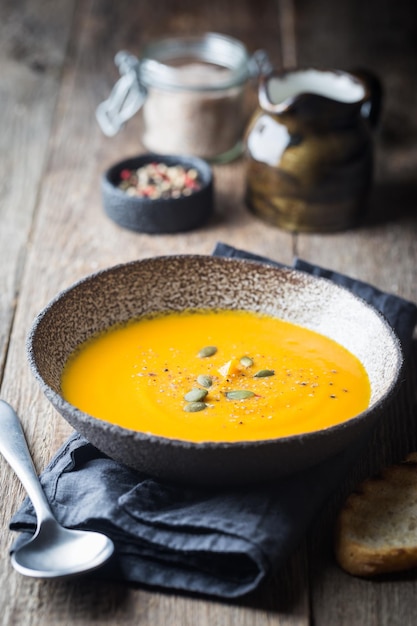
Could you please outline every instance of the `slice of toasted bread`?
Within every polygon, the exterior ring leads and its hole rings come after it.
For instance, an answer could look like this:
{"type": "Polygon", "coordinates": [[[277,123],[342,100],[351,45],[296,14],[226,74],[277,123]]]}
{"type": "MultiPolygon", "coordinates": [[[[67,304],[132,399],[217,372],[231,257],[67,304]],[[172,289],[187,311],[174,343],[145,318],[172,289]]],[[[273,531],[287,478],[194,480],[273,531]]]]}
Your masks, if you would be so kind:
{"type": "Polygon", "coordinates": [[[386,468],[379,476],[364,481],[355,492],[349,496],[341,510],[336,524],[335,545],[336,558],[342,568],[353,575],[368,577],[417,567],[417,453],[412,453],[403,463],[386,468]]]}

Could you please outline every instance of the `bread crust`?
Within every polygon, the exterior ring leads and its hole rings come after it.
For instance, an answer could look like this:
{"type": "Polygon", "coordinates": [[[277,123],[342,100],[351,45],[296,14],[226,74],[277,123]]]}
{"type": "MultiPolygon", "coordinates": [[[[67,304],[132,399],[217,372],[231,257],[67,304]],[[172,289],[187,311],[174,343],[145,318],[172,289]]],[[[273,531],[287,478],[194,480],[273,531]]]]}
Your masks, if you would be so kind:
{"type": "Polygon", "coordinates": [[[355,492],[349,495],[340,512],[336,523],[335,534],[335,555],[340,566],[349,573],[356,576],[369,577],[411,569],[417,567],[417,453],[413,453],[401,464],[391,466],[383,470],[379,476],[368,479],[361,483],[355,492]]]}

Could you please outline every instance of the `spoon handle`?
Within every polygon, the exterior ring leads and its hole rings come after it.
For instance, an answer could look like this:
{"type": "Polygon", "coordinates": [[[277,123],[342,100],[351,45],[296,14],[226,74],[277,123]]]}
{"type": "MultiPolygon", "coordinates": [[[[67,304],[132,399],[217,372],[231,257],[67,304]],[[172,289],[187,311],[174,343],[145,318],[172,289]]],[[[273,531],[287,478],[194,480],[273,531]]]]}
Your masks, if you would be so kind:
{"type": "Polygon", "coordinates": [[[20,421],[15,411],[9,404],[4,401],[0,400],[0,451],[6,460],[13,469],[25,488],[33,504],[38,518],[38,522],[43,519],[52,517],[52,513],[48,502],[40,484],[28,447],[20,421]]]}

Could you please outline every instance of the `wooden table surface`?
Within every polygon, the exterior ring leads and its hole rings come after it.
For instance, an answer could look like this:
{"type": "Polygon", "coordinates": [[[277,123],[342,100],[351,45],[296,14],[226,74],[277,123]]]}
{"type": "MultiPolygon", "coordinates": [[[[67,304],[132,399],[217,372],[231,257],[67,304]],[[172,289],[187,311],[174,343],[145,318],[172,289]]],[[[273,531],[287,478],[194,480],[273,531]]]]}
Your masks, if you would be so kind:
{"type": "MultiPolygon", "coordinates": [[[[417,80],[417,20],[413,0],[338,0],[215,0],[196,2],[189,0],[130,1],[94,0],[6,0],[0,4],[1,117],[0,147],[2,158],[0,174],[0,396],[15,407],[22,419],[37,468],[40,472],[71,431],[42,395],[26,362],[25,339],[35,315],[58,291],[95,270],[129,260],[168,253],[210,253],[219,240],[290,264],[294,255],[372,283],[382,289],[417,302],[417,80]],[[276,68],[300,66],[368,67],[383,79],[385,90],[383,114],[375,139],[376,175],[368,219],[355,230],[329,235],[293,235],[269,226],[249,214],[244,204],[245,171],[243,159],[215,168],[216,216],[208,226],[188,234],[157,236],[139,235],[117,227],[103,214],[99,186],[100,173],[113,162],[141,151],[138,115],[114,138],[105,138],[93,117],[97,104],[107,96],[117,76],[112,57],[122,48],[138,54],[143,43],[158,36],[217,30],[241,39],[250,51],[265,47],[276,68]]],[[[341,498],[358,480],[416,448],[416,346],[401,396],[376,432],[371,446],[323,512],[281,573],[250,598],[236,602],[223,602],[113,584],[82,581],[43,582],[19,576],[10,565],[8,551],[13,538],[8,529],[8,521],[23,499],[23,489],[4,460],[0,459],[0,624],[11,625],[101,624],[165,626],[252,625],[415,625],[417,582],[415,571],[376,582],[352,578],[334,564],[330,534],[341,498]]]]}

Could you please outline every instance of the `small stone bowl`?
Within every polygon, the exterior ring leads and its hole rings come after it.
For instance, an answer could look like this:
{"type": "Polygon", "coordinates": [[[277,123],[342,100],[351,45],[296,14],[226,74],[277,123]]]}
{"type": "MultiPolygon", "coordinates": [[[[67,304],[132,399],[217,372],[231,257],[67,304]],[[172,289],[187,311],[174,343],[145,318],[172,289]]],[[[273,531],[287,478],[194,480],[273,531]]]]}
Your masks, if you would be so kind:
{"type": "Polygon", "coordinates": [[[385,319],[373,308],[346,289],[327,280],[300,271],[277,268],[253,261],[193,255],[179,255],[140,260],[110,268],[87,277],[57,296],[36,318],[28,338],[28,355],[30,366],[44,393],[59,413],[94,445],[112,458],[155,477],[183,483],[232,485],[274,480],[281,476],[308,468],[340,452],[367,432],[386,408],[388,400],[398,385],[403,360],[399,340],[385,319]],[[230,442],[193,442],[168,438],[123,428],[93,417],[77,409],[63,398],[61,392],[62,371],[69,357],[82,343],[113,325],[157,311],[179,311],[186,309],[241,309],[266,313],[306,327],[330,337],[352,352],[364,365],[371,383],[371,401],[368,409],[341,424],[314,432],[269,440],[230,442]]]}
{"type": "Polygon", "coordinates": [[[211,168],[204,160],[194,157],[189,157],[148,153],[116,163],[107,170],[102,177],[101,184],[102,197],[105,213],[115,222],[123,227],[134,231],[151,234],[167,234],[188,231],[200,227],[207,221],[213,210],[213,177],[211,168]],[[125,191],[117,187],[121,181],[121,171],[126,170],[135,170],[152,162],[163,163],[169,166],[179,165],[186,169],[197,169],[200,188],[189,195],[181,195],[177,198],[160,198],[154,199],[128,195],[125,191]]]}

